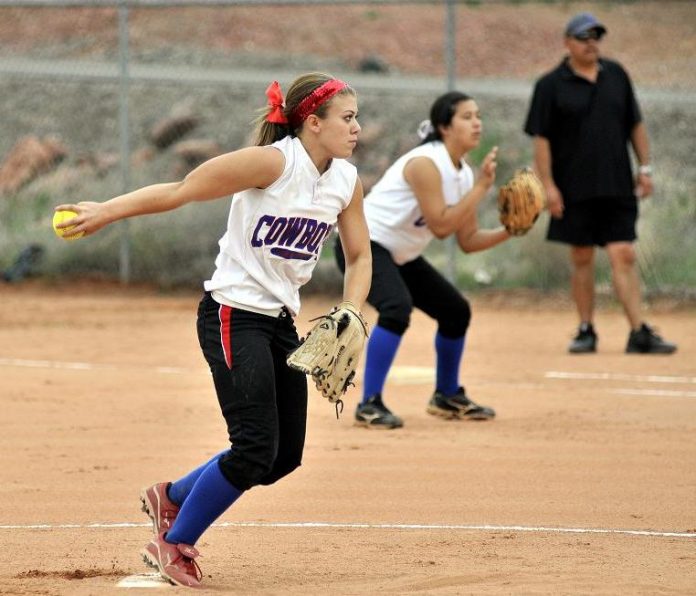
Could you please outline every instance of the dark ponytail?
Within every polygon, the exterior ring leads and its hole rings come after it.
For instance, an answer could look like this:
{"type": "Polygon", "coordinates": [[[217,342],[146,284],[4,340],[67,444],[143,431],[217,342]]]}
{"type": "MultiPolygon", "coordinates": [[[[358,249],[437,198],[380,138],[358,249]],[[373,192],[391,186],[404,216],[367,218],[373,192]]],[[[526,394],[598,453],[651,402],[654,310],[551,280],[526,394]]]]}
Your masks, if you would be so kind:
{"type": "Polygon", "coordinates": [[[459,103],[463,101],[467,101],[473,98],[463,93],[457,91],[453,91],[444,94],[437,98],[432,105],[430,112],[430,118],[431,128],[420,144],[423,144],[437,140],[442,140],[442,135],[440,127],[450,125],[459,103]]]}

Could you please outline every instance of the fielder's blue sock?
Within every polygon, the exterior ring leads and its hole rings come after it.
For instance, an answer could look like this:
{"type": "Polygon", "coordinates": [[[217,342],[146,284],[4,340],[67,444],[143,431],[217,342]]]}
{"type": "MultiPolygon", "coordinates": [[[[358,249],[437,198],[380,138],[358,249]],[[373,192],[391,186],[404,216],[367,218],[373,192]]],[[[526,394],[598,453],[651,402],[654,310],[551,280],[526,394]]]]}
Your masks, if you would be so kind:
{"type": "Polygon", "coordinates": [[[386,378],[400,344],[401,336],[376,325],[368,341],[364,376],[363,403],[374,394],[382,393],[386,378]]]}
{"type": "Polygon", "coordinates": [[[436,389],[444,395],[449,396],[454,395],[458,390],[459,386],[459,368],[464,348],[465,338],[464,336],[455,339],[445,338],[438,332],[435,338],[435,346],[437,358],[436,379],[436,389]]]}
{"type": "Polygon", "coordinates": [[[190,492],[197,479],[210,463],[219,459],[223,454],[227,453],[228,449],[217,454],[205,463],[188,474],[170,485],[167,491],[169,499],[176,505],[181,506],[190,492]]]}
{"type": "Polygon", "coordinates": [[[243,492],[233,486],[223,475],[219,467],[219,463],[216,458],[203,470],[182,506],[172,528],[166,535],[166,541],[173,544],[181,543],[194,545],[207,528],[234,503],[243,492]]]}

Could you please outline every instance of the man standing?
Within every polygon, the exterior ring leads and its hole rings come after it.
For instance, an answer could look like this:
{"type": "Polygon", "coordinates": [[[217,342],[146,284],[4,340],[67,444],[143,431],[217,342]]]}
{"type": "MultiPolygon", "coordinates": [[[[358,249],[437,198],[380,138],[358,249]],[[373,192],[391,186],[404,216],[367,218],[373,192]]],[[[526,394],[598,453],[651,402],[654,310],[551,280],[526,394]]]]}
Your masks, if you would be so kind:
{"type": "Polygon", "coordinates": [[[649,159],[649,141],[629,76],[617,62],[600,57],[600,43],[607,30],[592,14],[584,12],[572,17],[565,28],[565,46],[568,52],[560,65],[537,81],[524,130],[533,138],[536,169],[546,189],[551,217],[547,239],[569,244],[572,266],[572,293],[580,319],[578,331],[569,348],[570,353],[596,352],[598,337],[593,327],[595,246],[605,247],[610,261],[615,292],[631,326],[626,348],[627,353],[673,353],[678,346],[663,339],[641,319],[641,293],[634,245],[638,212],[637,198],[649,197],[653,189],[649,159]],[[629,140],[639,164],[637,176],[633,178],[628,148],[629,140]]]}

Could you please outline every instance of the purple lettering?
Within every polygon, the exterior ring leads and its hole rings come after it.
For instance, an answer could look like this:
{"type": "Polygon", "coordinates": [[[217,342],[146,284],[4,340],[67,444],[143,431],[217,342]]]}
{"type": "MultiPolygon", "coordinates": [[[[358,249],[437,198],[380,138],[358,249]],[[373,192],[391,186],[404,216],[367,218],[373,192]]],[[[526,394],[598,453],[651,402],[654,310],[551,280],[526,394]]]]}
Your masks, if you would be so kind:
{"type": "Polygon", "coordinates": [[[251,245],[255,247],[259,247],[263,245],[263,240],[259,236],[260,228],[265,224],[270,226],[275,218],[269,215],[263,215],[259,220],[252,236],[251,245]]]}
{"type": "Polygon", "coordinates": [[[313,252],[317,253],[319,252],[326,240],[332,231],[334,226],[326,223],[326,228],[321,238],[318,239],[316,248],[313,252]]]}
{"type": "Polygon", "coordinates": [[[287,224],[287,218],[283,217],[278,217],[273,223],[270,228],[264,240],[264,244],[269,245],[274,244],[287,224]]]}
{"type": "Polygon", "coordinates": [[[319,249],[321,239],[325,233],[327,228],[327,223],[321,222],[317,227],[310,241],[307,246],[307,250],[314,253],[318,252],[318,247],[319,249]]]}
{"type": "Polygon", "coordinates": [[[296,243],[295,248],[300,249],[304,249],[309,241],[310,241],[317,226],[317,221],[313,219],[308,219],[306,223],[306,229],[300,240],[296,243]]]}
{"type": "Polygon", "coordinates": [[[288,221],[288,223],[278,243],[280,245],[289,246],[296,240],[305,224],[307,218],[295,218],[291,217],[288,221]]]}

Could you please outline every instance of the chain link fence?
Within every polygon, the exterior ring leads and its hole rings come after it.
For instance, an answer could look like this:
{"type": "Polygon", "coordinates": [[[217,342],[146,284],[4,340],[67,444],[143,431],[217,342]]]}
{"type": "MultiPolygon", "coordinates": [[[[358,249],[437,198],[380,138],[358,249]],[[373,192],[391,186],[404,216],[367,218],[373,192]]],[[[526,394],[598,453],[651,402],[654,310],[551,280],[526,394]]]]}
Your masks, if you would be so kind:
{"type": "MultiPolygon", "coordinates": [[[[82,200],[103,200],[145,184],[180,178],[204,158],[246,145],[257,109],[263,106],[265,86],[275,78],[285,86],[300,73],[318,69],[346,79],[359,91],[363,138],[354,160],[368,189],[393,159],[417,143],[415,130],[435,96],[456,87],[474,96],[483,110],[487,138],[471,159],[474,164],[493,144],[501,147],[498,181],[531,160],[531,144],[521,131],[534,79],[561,59],[560,29],[570,13],[589,8],[605,17],[611,31],[633,22],[635,11],[653,11],[655,3],[554,3],[419,1],[282,0],[97,1],[0,1],[0,161],[0,270],[9,271],[31,246],[42,247],[40,271],[47,275],[73,274],[118,277],[123,281],[152,281],[164,286],[197,285],[209,275],[226,220],[228,201],[186,207],[176,212],[117,224],[82,242],[64,243],[53,236],[50,224],[53,205],[82,200]],[[497,58],[485,67],[485,57],[497,51],[497,58]]],[[[637,88],[652,141],[658,191],[654,200],[644,203],[640,225],[640,260],[646,285],[653,291],[684,291],[696,286],[696,241],[690,233],[696,214],[690,190],[696,181],[691,130],[696,105],[693,55],[676,44],[665,67],[685,74],[663,84],[666,74],[641,61],[637,88]]],[[[567,281],[566,252],[543,241],[545,221],[528,236],[477,255],[458,255],[452,244],[435,242],[429,257],[463,288],[486,285],[552,288],[567,281]]],[[[688,32],[693,19],[680,2],[662,2],[659,10],[673,15],[653,23],[653,30],[670,39],[653,43],[677,43],[674,28],[688,32]]],[[[496,224],[493,196],[482,209],[482,224],[496,224]]],[[[335,273],[327,253],[326,271],[335,273]]],[[[600,274],[609,283],[605,263],[600,274]]]]}

